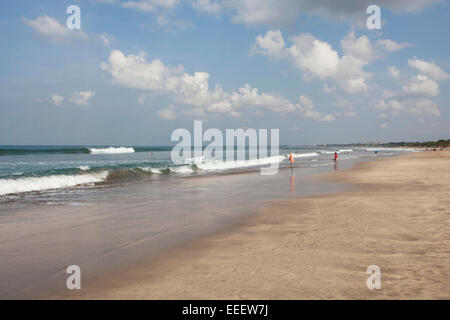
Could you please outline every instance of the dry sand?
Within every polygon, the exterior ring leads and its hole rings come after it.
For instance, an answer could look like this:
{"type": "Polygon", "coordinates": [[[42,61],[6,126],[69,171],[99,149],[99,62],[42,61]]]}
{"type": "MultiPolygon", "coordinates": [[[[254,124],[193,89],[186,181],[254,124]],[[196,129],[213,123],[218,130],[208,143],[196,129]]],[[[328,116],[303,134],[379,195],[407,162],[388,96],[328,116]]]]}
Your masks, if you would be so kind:
{"type": "Polygon", "coordinates": [[[80,292],[68,294],[65,298],[100,299],[407,299],[450,299],[450,152],[423,152],[400,157],[363,163],[347,171],[327,174],[324,178],[356,185],[353,190],[330,195],[279,201],[261,209],[261,214],[232,230],[196,241],[183,248],[173,250],[153,261],[135,266],[119,274],[85,286],[80,292]],[[381,269],[381,290],[369,290],[366,285],[367,276],[366,269],[369,265],[378,265],[381,269]]]}

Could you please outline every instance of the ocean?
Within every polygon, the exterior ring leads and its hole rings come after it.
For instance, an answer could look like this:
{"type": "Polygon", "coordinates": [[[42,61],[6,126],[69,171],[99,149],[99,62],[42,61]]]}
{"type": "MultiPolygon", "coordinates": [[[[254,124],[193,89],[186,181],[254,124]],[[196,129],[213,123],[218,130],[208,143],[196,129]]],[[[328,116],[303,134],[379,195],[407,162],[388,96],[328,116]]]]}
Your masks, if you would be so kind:
{"type": "Polygon", "coordinates": [[[174,164],[170,159],[171,146],[146,147],[126,146],[115,147],[107,146],[0,146],[0,209],[7,204],[37,203],[50,205],[63,204],[82,204],[105,199],[105,194],[115,192],[114,187],[141,181],[157,181],[163,179],[176,179],[182,177],[222,174],[257,170],[272,163],[279,163],[280,167],[290,166],[288,155],[292,153],[295,159],[295,167],[333,166],[332,159],[336,151],[339,155],[339,162],[343,163],[377,157],[390,156],[405,152],[405,150],[396,148],[368,148],[297,146],[284,146],[280,148],[279,156],[269,157],[256,160],[226,161],[215,161],[204,159],[192,159],[181,165],[174,164]]]}

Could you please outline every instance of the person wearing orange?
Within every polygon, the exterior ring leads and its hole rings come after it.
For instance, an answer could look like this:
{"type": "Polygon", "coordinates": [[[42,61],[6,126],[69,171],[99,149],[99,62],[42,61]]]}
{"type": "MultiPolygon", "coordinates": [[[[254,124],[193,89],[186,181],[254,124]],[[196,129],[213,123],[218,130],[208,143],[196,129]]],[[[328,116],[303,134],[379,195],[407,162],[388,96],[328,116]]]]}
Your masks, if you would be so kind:
{"type": "Polygon", "coordinates": [[[290,153],[289,158],[290,164],[291,162],[291,167],[292,167],[294,162],[294,158],[292,154],[293,153],[290,153]]]}

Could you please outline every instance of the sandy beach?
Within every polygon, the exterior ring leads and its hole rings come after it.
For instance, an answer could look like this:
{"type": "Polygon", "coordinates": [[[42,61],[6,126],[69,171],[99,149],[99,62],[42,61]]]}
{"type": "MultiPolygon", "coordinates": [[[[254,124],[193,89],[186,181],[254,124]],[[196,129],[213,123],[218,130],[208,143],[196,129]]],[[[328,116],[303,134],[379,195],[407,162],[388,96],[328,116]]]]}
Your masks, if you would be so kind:
{"type": "Polygon", "coordinates": [[[261,209],[259,214],[231,230],[193,241],[184,247],[168,251],[147,263],[141,263],[112,276],[87,283],[79,292],[70,292],[56,298],[105,299],[446,299],[450,298],[450,151],[414,153],[404,156],[361,163],[349,170],[321,175],[321,179],[354,185],[352,190],[328,195],[277,201],[261,209]],[[365,270],[371,264],[381,268],[381,290],[369,290],[366,285],[368,275],[365,270]]]}

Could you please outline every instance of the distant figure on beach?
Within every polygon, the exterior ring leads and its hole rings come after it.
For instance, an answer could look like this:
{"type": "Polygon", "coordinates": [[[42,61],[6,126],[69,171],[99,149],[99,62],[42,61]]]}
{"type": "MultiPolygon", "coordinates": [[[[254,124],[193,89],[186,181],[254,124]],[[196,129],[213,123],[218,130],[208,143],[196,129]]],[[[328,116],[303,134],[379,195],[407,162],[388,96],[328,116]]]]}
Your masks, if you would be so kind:
{"type": "Polygon", "coordinates": [[[291,169],[293,167],[294,159],[293,155],[291,154],[293,153],[290,153],[289,158],[289,160],[291,164],[291,169]]]}
{"type": "Polygon", "coordinates": [[[338,156],[336,151],[334,154],[334,161],[336,162],[338,159],[337,160],[338,156]]]}

